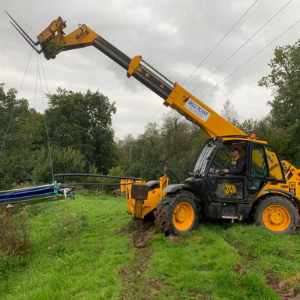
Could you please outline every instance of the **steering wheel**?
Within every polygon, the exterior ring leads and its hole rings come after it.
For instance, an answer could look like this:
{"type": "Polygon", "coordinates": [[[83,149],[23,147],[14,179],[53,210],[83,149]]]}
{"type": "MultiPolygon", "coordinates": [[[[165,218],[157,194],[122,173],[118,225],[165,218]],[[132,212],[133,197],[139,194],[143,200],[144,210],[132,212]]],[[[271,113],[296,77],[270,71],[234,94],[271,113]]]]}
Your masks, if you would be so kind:
{"type": "Polygon", "coordinates": [[[218,163],[214,162],[213,161],[214,167],[215,168],[217,166],[221,168],[222,170],[225,169],[223,166],[218,163]]]}
{"type": "MultiPolygon", "coordinates": [[[[221,171],[222,170],[225,168],[223,166],[215,162],[213,162],[214,167],[213,168],[214,175],[216,173],[216,169],[218,169],[215,167],[219,167],[221,171]]],[[[219,171],[218,172],[219,174],[219,171]]]]}

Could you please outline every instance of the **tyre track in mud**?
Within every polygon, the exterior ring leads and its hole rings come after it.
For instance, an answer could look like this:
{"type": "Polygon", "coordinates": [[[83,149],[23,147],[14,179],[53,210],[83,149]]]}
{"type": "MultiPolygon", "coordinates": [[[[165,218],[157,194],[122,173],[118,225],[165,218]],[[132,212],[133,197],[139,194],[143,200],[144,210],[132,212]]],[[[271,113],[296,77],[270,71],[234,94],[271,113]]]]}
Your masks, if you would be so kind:
{"type": "MultiPolygon", "coordinates": [[[[274,273],[271,270],[264,272],[265,282],[266,286],[283,299],[286,300],[300,300],[300,294],[296,292],[296,291],[293,285],[284,281],[280,281],[276,278],[274,273]]],[[[237,252],[237,253],[248,268],[249,266],[249,261],[256,263],[257,256],[256,258],[251,252],[245,252],[238,249],[242,249],[243,245],[239,244],[235,245],[226,238],[226,234],[220,234],[224,241],[234,248],[237,252]]],[[[237,263],[234,267],[234,271],[239,274],[243,275],[247,275],[247,273],[243,266],[237,263]]],[[[293,284],[295,285],[300,283],[300,278],[293,284]]]]}
{"type": "MultiPolygon", "coordinates": [[[[130,247],[135,248],[134,261],[133,265],[127,268],[123,267],[119,269],[119,275],[123,286],[121,290],[121,300],[133,300],[137,299],[146,300],[151,300],[153,295],[165,289],[165,286],[163,280],[150,279],[144,275],[148,269],[148,264],[153,255],[153,248],[150,242],[154,234],[157,233],[152,223],[145,223],[142,221],[132,220],[127,228],[122,227],[117,230],[115,234],[126,233],[131,240],[130,247]]],[[[292,284],[282,281],[278,281],[272,271],[265,272],[265,285],[283,299],[286,300],[300,300],[300,294],[298,294],[292,284]]],[[[243,251],[243,245],[239,244],[235,244],[230,241],[224,233],[217,233],[226,243],[236,250],[237,254],[240,256],[242,264],[237,264],[233,266],[233,271],[243,276],[247,274],[247,268],[250,272],[252,267],[249,267],[249,261],[257,263],[256,258],[250,251],[248,252],[243,251]]],[[[171,236],[169,238],[171,242],[176,243],[178,242],[178,237],[171,236]]],[[[295,284],[300,283],[300,277],[299,279],[295,284]]]]}
{"type": "Polygon", "coordinates": [[[134,257],[134,265],[128,268],[123,267],[119,270],[119,274],[123,287],[121,291],[121,299],[124,300],[135,299],[146,300],[150,300],[154,294],[165,288],[162,280],[158,280],[150,279],[142,275],[148,270],[148,264],[153,255],[153,248],[150,243],[156,231],[152,223],[145,223],[140,220],[132,220],[129,224],[128,228],[120,227],[115,234],[123,233],[128,234],[132,241],[130,246],[136,249],[134,257]]]}

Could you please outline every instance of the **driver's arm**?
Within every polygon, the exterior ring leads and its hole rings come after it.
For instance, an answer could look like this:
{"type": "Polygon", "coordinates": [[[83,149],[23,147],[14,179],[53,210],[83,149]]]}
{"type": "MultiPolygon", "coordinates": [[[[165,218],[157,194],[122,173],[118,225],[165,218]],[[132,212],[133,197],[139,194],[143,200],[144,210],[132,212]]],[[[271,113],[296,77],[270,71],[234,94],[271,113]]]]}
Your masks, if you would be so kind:
{"type": "Polygon", "coordinates": [[[243,158],[241,157],[237,160],[236,164],[236,168],[234,169],[227,170],[229,171],[229,174],[242,174],[243,172],[243,165],[245,162],[243,158]]]}

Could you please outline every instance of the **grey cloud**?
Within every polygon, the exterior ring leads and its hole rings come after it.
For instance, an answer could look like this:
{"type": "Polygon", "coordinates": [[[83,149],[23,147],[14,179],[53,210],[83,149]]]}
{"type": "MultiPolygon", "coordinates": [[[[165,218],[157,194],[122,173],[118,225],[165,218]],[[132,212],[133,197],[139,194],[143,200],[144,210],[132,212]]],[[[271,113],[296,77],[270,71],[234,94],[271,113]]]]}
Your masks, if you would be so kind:
{"type": "MultiPolygon", "coordinates": [[[[141,0],[137,2],[132,0],[73,1],[69,0],[63,1],[4,0],[1,4],[0,33],[1,42],[0,55],[0,81],[6,83],[6,88],[13,87],[19,89],[31,49],[10,24],[4,10],[5,8],[29,34],[34,38],[56,18],[60,16],[67,20],[66,34],[77,28],[78,23],[85,24],[98,33],[130,57],[141,54],[145,60],[171,80],[182,83],[255,0],[237,1],[232,0],[222,1],[174,0],[154,1],[141,0]]],[[[86,48],[66,53],[60,53],[54,61],[43,61],[50,93],[55,93],[58,86],[70,90],[85,92],[89,88],[94,91],[98,89],[115,102],[118,110],[113,118],[116,137],[124,137],[128,131],[133,132],[130,128],[143,128],[162,104],[162,100],[134,79],[128,79],[124,70],[96,49],[86,48]]],[[[264,103],[271,98],[270,91],[257,86],[257,81],[269,72],[268,64],[272,58],[275,45],[294,44],[299,37],[299,25],[292,29],[254,59],[208,94],[201,100],[220,113],[225,99],[230,99],[244,118],[258,118],[267,114],[270,108],[264,103]]],[[[257,2],[249,12],[216,50],[188,81],[184,86],[191,91],[214,70],[286,3],[279,0],[266,0],[257,2]]],[[[212,88],[299,18],[299,2],[295,1],[289,5],[236,55],[198,89],[194,94],[199,97],[212,88]]],[[[35,82],[35,66],[36,60],[35,55],[20,97],[26,97],[33,106],[33,94],[35,82]]],[[[163,111],[169,111],[164,108],[154,117],[158,121],[163,111]]],[[[37,109],[43,110],[41,103],[37,101],[37,109]]]]}

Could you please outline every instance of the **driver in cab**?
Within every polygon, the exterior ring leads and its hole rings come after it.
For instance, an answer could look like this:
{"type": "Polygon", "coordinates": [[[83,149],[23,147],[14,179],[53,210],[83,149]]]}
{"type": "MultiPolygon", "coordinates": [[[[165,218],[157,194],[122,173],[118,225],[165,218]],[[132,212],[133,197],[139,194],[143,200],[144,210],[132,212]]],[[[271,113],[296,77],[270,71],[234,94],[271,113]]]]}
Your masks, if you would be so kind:
{"type": "Polygon", "coordinates": [[[237,175],[241,175],[243,172],[243,165],[245,162],[244,158],[240,155],[238,147],[234,147],[236,146],[232,147],[230,151],[233,158],[232,159],[229,169],[224,169],[221,171],[224,175],[228,174],[237,175]]]}

